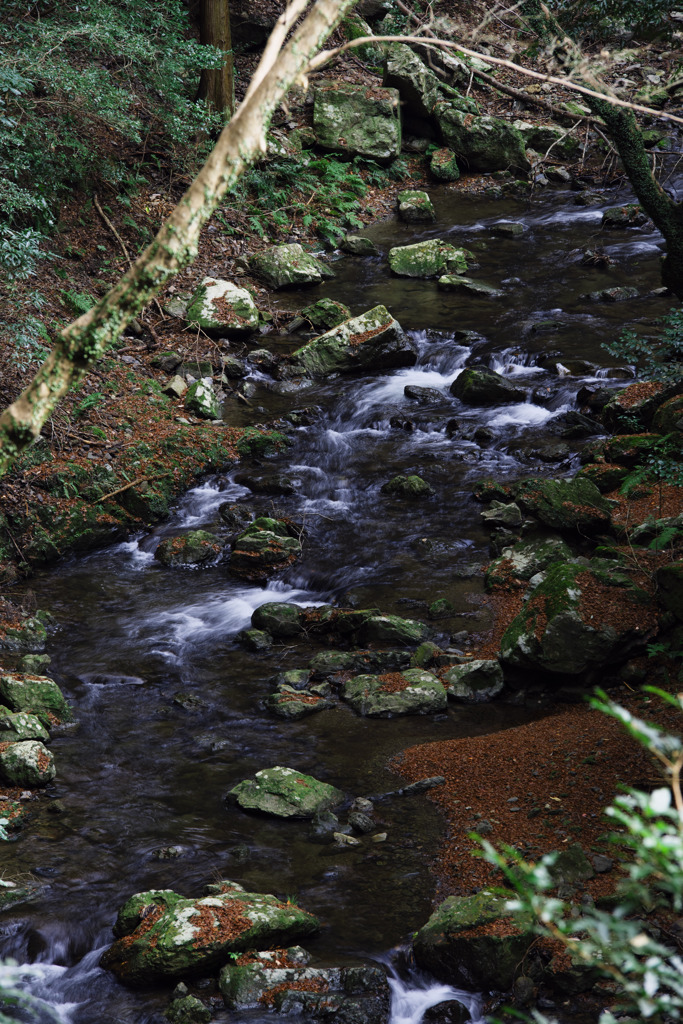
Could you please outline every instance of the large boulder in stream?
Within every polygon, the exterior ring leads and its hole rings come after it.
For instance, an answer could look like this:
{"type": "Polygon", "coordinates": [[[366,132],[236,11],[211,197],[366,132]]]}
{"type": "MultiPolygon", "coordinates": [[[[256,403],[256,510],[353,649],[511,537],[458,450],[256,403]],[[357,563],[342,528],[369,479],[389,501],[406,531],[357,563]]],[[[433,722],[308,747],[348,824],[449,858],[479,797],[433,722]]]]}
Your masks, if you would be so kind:
{"type": "Polygon", "coordinates": [[[194,293],[187,308],[186,319],[209,332],[219,332],[230,335],[244,335],[257,330],[259,323],[259,312],[252,297],[248,291],[226,280],[205,277],[194,293]]]}
{"type": "Polygon", "coordinates": [[[117,939],[101,958],[101,966],[115,973],[119,980],[130,985],[146,984],[161,979],[206,974],[224,965],[230,954],[263,947],[287,944],[318,931],[319,923],[315,917],[290,902],[284,903],[272,895],[246,892],[239,884],[229,881],[222,881],[207,887],[207,895],[199,899],[186,898],[170,890],[151,890],[133,895],[120,909],[114,929],[117,939]]]}
{"type": "Polygon", "coordinates": [[[530,170],[530,164],[526,155],[524,139],[521,133],[504,120],[486,115],[476,116],[461,109],[453,102],[443,101],[435,105],[434,111],[444,143],[455,152],[461,165],[470,171],[492,171],[510,169],[525,173],[530,170]]]}
{"type": "Polygon", "coordinates": [[[478,406],[489,406],[501,404],[524,402],[526,397],[526,391],[512,384],[501,375],[486,367],[470,367],[465,369],[455,378],[450,387],[451,394],[467,405],[478,406]]]}
{"type": "Polygon", "coordinates": [[[417,357],[414,344],[405,334],[400,325],[382,304],[358,316],[349,319],[295,351],[291,358],[291,372],[323,377],[335,373],[344,373],[370,369],[380,369],[414,365],[417,357]]]}
{"type": "Polygon", "coordinates": [[[61,721],[68,721],[71,717],[71,710],[58,685],[51,679],[45,676],[26,674],[5,673],[0,676],[0,699],[10,710],[36,715],[46,727],[61,721]]]}
{"type": "Polygon", "coordinates": [[[568,675],[578,675],[626,660],[635,651],[642,648],[655,631],[657,615],[650,595],[632,582],[628,575],[616,567],[609,571],[602,565],[558,563],[550,568],[545,579],[533,589],[523,609],[506,629],[501,641],[501,660],[504,664],[535,671],[568,675]]]}
{"type": "Polygon", "coordinates": [[[274,289],[279,289],[306,284],[319,284],[326,278],[334,277],[333,273],[318,260],[305,251],[298,242],[271,247],[250,257],[249,263],[254,272],[265,281],[268,286],[274,289]]]}
{"type": "Polygon", "coordinates": [[[392,717],[396,715],[425,714],[445,711],[447,706],[447,697],[445,687],[435,675],[415,667],[402,672],[392,672],[379,675],[363,675],[352,678],[344,685],[343,697],[354,709],[357,713],[365,717],[392,717]]]}
{"type": "Polygon", "coordinates": [[[449,274],[465,274],[469,268],[475,265],[474,255],[468,249],[456,247],[439,239],[430,239],[422,242],[390,249],[388,256],[390,268],[395,275],[416,278],[429,278],[449,274]]]}
{"type": "Polygon", "coordinates": [[[226,799],[237,804],[245,810],[253,810],[283,818],[312,818],[317,814],[343,802],[345,795],[342,791],[326,783],[287,767],[277,766],[257,772],[254,778],[237,784],[227,795],[226,799]]]}
{"type": "Polygon", "coordinates": [[[313,127],[318,145],[325,149],[352,155],[359,155],[384,162],[399,156],[401,149],[401,130],[399,94],[395,89],[364,85],[358,86],[338,80],[326,82],[316,87],[314,100],[313,127]]]}
{"type": "Polygon", "coordinates": [[[413,947],[417,965],[428,971],[441,981],[473,989],[505,991],[511,987],[528,950],[535,938],[534,921],[530,915],[509,911],[506,897],[483,892],[469,897],[451,896],[441,904],[415,936],[413,947]]]}
{"type": "Polygon", "coordinates": [[[300,540],[292,534],[292,529],[286,522],[268,517],[260,517],[253,521],[236,539],[230,557],[230,568],[237,575],[251,581],[263,581],[274,573],[290,566],[301,553],[302,548],[300,540]]]}
{"type": "Polygon", "coordinates": [[[170,567],[176,567],[195,566],[215,562],[222,552],[222,545],[213,534],[202,530],[194,530],[181,535],[165,538],[157,547],[154,557],[163,565],[170,567]]]}

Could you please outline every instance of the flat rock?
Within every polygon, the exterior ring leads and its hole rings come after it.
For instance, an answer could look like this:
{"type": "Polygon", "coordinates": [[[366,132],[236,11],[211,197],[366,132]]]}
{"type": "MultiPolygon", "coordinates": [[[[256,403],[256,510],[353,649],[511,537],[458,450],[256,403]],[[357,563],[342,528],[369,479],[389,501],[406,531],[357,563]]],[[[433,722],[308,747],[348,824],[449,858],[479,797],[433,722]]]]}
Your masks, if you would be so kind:
{"type": "Polygon", "coordinates": [[[344,685],[343,698],[363,717],[392,717],[396,715],[417,714],[427,714],[446,710],[447,704],[447,696],[443,685],[439,679],[431,673],[415,668],[402,672],[388,673],[381,675],[363,675],[352,678],[344,685]]]}
{"type": "Polygon", "coordinates": [[[413,365],[416,360],[415,344],[406,336],[400,325],[384,306],[380,305],[356,317],[347,320],[294,352],[291,358],[291,369],[294,374],[298,372],[323,377],[336,373],[345,373],[369,369],[380,369],[413,365]]]}
{"type": "Polygon", "coordinates": [[[246,289],[239,287],[230,281],[205,277],[194,293],[188,305],[186,319],[209,332],[219,332],[231,335],[250,334],[259,328],[259,312],[251,295],[246,289]]]}
{"type": "Polygon", "coordinates": [[[312,818],[318,813],[344,801],[344,793],[333,786],[319,781],[312,777],[301,773],[291,768],[277,766],[270,769],[264,769],[256,773],[254,779],[241,782],[231,790],[227,796],[245,810],[256,810],[282,818],[312,818]]]}
{"type": "Polygon", "coordinates": [[[321,262],[306,252],[298,242],[271,247],[250,257],[249,263],[252,268],[271,288],[280,289],[305,284],[318,284],[326,278],[334,276],[321,262]]]}

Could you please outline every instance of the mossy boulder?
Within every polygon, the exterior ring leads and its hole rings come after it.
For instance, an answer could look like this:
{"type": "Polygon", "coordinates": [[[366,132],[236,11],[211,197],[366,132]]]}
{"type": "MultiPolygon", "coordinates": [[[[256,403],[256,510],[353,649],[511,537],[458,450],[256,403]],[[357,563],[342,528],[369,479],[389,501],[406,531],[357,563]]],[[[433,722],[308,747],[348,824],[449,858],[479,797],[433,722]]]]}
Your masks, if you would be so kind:
{"type": "Polygon", "coordinates": [[[530,915],[508,910],[508,898],[483,892],[469,897],[451,896],[440,905],[427,922],[416,934],[413,945],[415,959],[419,967],[430,972],[439,980],[471,989],[506,991],[511,987],[527,952],[535,938],[534,921],[530,915]]]}
{"type": "Polygon", "coordinates": [[[406,336],[401,327],[384,306],[380,305],[356,317],[347,320],[294,352],[291,358],[291,372],[323,377],[336,373],[345,373],[369,369],[380,369],[413,365],[417,359],[414,343],[406,336]]]}
{"type": "Polygon", "coordinates": [[[388,256],[390,268],[395,275],[416,278],[429,278],[446,274],[465,274],[470,266],[475,265],[475,258],[469,250],[456,247],[439,239],[432,239],[406,246],[395,247],[390,250],[388,256]]]}
{"type": "Polygon", "coordinates": [[[450,387],[450,393],[467,405],[478,406],[489,406],[501,404],[524,402],[526,397],[525,390],[514,385],[501,375],[485,367],[470,367],[465,369],[455,378],[450,387]]]}
{"type": "Polygon", "coordinates": [[[525,173],[529,171],[531,165],[526,155],[524,139],[521,133],[504,120],[486,115],[478,116],[465,112],[449,100],[436,103],[434,110],[443,142],[457,155],[459,163],[471,171],[493,171],[510,169],[525,173]]]}
{"type": "Polygon", "coordinates": [[[498,298],[504,293],[496,288],[483,282],[477,281],[463,275],[457,275],[447,274],[439,278],[437,283],[440,290],[451,292],[459,292],[465,294],[487,298],[498,298]]]}
{"type": "Polygon", "coordinates": [[[576,477],[585,477],[593,483],[603,495],[621,487],[628,473],[627,467],[606,463],[590,463],[580,469],[576,477]]]}
{"type": "Polygon", "coordinates": [[[552,147],[552,158],[562,161],[575,159],[579,152],[581,144],[579,139],[565,128],[553,124],[537,125],[517,119],[513,124],[513,128],[521,134],[526,149],[531,149],[543,155],[552,147]]]}
{"type": "Polygon", "coordinates": [[[352,678],[344,686],[343,697],[354,709],[357,713],[365,717],[392,717],[396,715],[427,714],[444,711],[447,705],[446,690],[440,680],[431,673],[414,667],[403,672],[386,673],[381,675],[363,675],[352,678]]]}
{"type": "Polygon", "coordinates": [[[302,552],[301,540],[291,534],[290,528],[286,522],[268,517],[260,517],[253,521],[235,540],[229,562],[232,571],[243,578],[254,581],[264,580],[274,573],[290,566],[302,552]]]}
{"type": "Polygon", "coordinates": [[[218,332],[230,335],[241,335],[251,333],[259,328],[259,312],[251,295],[246,289],[240,288],[230,281],[205,277],[194,293],[188,305],[186,319],[208,332],[218,332]]]}
{"type": "Polygon", "coordinates": [[[404,112],[410,117],[423,122],[432,120],[434,107],[444,96],[441,83],[435,74],[411,47],[402,43],[396,43],[388,46],[383,79],[385,86],[397,89],[404,107],[404,112]]]}
{"type": "Polygon", "coordinates": [[[529,580],[538,573],[543,571],[556,562],[564,562],[572,557],[572,551],[562,539],[553,535],[543,537],[525,538],[502,550],[501,556],[492,562],[486,572],[485,579],[486,587],[490,590],[496,587],[510,588],[529,580]]]}
{"type": "Polygon", "coordinates": [[[608,429],[614,433],[638,433],[649,428],[658,407],[676,391],[672,388],[668,388],[662,383],[654,381],[639,381],[613,393],[610,399],[604,406],[601,413],[602,420],[608,429]]]}
{"type": "Polygon", "coordinates": [[[653,433],[618,435],[611,438],[602,444],[602,454],[606,461],[631,467],[639,465],[647,461],[648,457],[658,455],[657,450],[662,439],[661,435],[653,433]]]}
{"type": "Polygon", "coordinates": [[[678,395],[670,398],[662,403],[657,409],[653,417],[652,424],[653,430],[663,435],[674,433],[676,431],[681,432],[683,429],[683,395],[678,395]]]}
{"type": "Polygon", "coordinates": [[[212,1017],[212,1012],[200,999],[193,995],[188,994],[173,999],[165,1013],[166,1018],[170,1024],[209,1024],[212,1017]]]}
{"type": "Polygon", "coordinates": [[[228,799],[246,810],[253,810],[283,818],[312,818],[317,814],[341,803],[345,797],[344,793],[335,787],[287,767],[277,766],[257,772],[254,778],[237,784],[228,794],[228,799]]]}
{"type": "Polygon", "coordinates": [[[312,304],[304,307],[299,314],[304,317],[318,330],[331,330],[350,318],[351,314],[349,308],[341,303],[328,298],[323,298],[312,304]]]}
{"type": "Polygon", "coordinates": [[[37,675],[5,673],[0,676],[0,700],[13,711],[36,715],[44,725],[49,726],[54,721],[68,721],[71,717],[71,710],[58,685],[49,677],[37,675]]]}
{"type": "MultiPolygon", "coordinates": [[[[20,621],[6,624],[0,632],[0,650],[21,651],[39,651],[43,649],[47,636],[47,629],[40,612],[34,615],[28,615],[24,617],[20,621]]],[[[54,546],[52,539],[48,541],[50,547],[49,556],[46,561],[59,557],[60,553],[54,546]]]]}
{"type": "Polygon", "coordinates": [[[0,775],[9,785],[33,788],[46,786],[56,775],[56,770],[52,753],[39,740],[24,740],[19,742],[0,744],[0,775]]]}
{"type": "Polygon", "coordinates": [[[431,174],[439,181],[444,182],[453,182],[459,180],[460,176],[460,172],[455,153],[446,147],[443,147],[434,151],[431,156],[429,166],[431,174]]]}
{"type": "Polygon", "coordinates": [[[184,406],[187,411],[203,419],[215,420],[220,418],[221,410],[212,382],[208,377],[190,384],[184,396],[184,406]]]}
{"type": "MultiPolygon", "coordinates": [[[[373,33],[371,28],[359,13],[353,11],[342,20],[341,27],[348,41],[371,37],[373,33]]],[[[375,44],[368,42],[353,48],[353,53],[364,63],[374,67],[381,65],[384,57],[384,44],[379,43],[375,44]]]]}
{"type": "Polygon", "coordinates": [[[504,685],[503,672],[498,659],[476,659],[452,667],[443,676],[443,683],[449,696],[458,703],[473,704],[482,703],[490,701],[502,691],[504,685]]]}
{"type": "Polygon", "coordinates": [[[427,192],[416,190],[406,190],[398,194],[397,198],[399,219],[407,223],[432,223],[436,217],[434,207],[427,192]]]}
{"type": "Polygon", "coordinates": [[[267,710],[276,716],[288,720],[297,720],[333,707],[334,703],[321,695],[307,690],[296,689],[290,686],[282,685],[277,692],[270,695],[265,699],[265,706],[267,710]]]}
{"type": "Polygon", "coordinates": [[[604,212],[602,218],[601,227],[608,229],[618,229],[622,230],[633,227],[638,227],[644,225],[647,221],[647,216],[639,204],[625,204],[625,205],[609,209],[604,212]]]}
{"type": "Polygon", "coordinates": [[[6,709],[0,708],[0,743],[13,742],[24,740],[38,740],[44,742],[49,740],[49,732],[44,726],[36,715],[24,712],[11,712],[6,709]]]}
{"type": "Polygon", "coordinates": [[[429,628],[423,623],[417,620],[406,619],[393,615],[371,615],[363,621],[358,631],[359,641],[363,643],[384,642],[395,643],[401,645],[415,645],[426,639],[429,634],[429,628]]]}
{"type": "Polygon", "coordinates": [[[559,563],[550,568],[544,581],[533,590],[522,610],[507,628],[501,640],[501,661],[505,664],[538,671],[569,675],[577,675],[625,660],[636,650],[642,647],[654,632],[655,624],[650,596],[617,571],[611,573],[582,565],[559,563]]]}
{"type": "Polygon", "coordinates": [[[345,237],[340,246],[342,250],[350,255],[362,257],[380,256],[380,251],[372,240],[364,236],[350,234],[345,237]]]}
{"type": "Polygon", "coordinates": [[[401,129],[399,95],[398,90],[367,85],[359,86],[337,80],[327,82],[316,87],[314,99],[313,127],[318,145],[325,149],[350,155],[360,155],[383,162],[390,161],[399,155],[401,150],[401,129]]]}
{"type": "Polygon", "coordinates": [[[516,502],[524,511],[533,515],[546,525],[554,529],[587,533],[595,533],[608,528],[611,521],[611,506],[591,480],[585,477],[578,476],[571,479],[561,479],[549,480],[534,478],[521,481],[516,487],[516,502]]]}
{"type": "Polygon", "coordinates": [[[309,669],[312,676],[321,679],[338,679],[341,673],[348,673],[357,674],[362,673],[401,670],[408,667],[410,662],[410,653],[400,650],[376,651],[372,650],[350,651],[326,650],[315,655],[309,664],[309,669]]]}
{"type": "Polygon", "coordinates": [[[158,545],[154,557],[163,565],[170,567],[196,566],[217,561],[222,551],[222,546],[215,536],[207,531],[195,530],[180,535],[167,538],[158,545]]]}
{"type": "Polygon", "coordinates": [[[294,604],[282,602],[267,602],[256,608],[252,615],[251,622],[253,628],[267,632],[272,636],[280,639],[293,637],[302,633],[304,629],[303,609],[294,604]]]}
{"type": "Polygon", "coordinates": [[[298,242],[271,247],[250,257],[249,263],[254,272],[265,281],[268,286],[274,289],[279,289],[306,284],[318,284],[326,278],[335,276],[321,262],[306,252],[298,242]]]}
{"type": "Polygon", "coordinates": [[[185,898],[170,890],[152,890],[134,895],[121,907],[114,930],[117,939],[101,958],[101,966],[115,973],[119,980],[132,986],[149,983],[163,979],[207,974],[223,965],[230,954],[270,945],[281,945],[307,936],[318,930],[319,922],[315,917],[290,902],[284,903],[272,895],[246,892],[239,884],[224,880],[208,887],[209,894],[199,899],[185,898]]]}
{"type": "Polygon", "coordinates": [[[418,500],[426,498],[434,494],[434,489],[427,482],[417,475],[403,476],[405,475],[398,475],[383,485],[381,489],[382,493],[391,495],[411,500],[418,500]]]}

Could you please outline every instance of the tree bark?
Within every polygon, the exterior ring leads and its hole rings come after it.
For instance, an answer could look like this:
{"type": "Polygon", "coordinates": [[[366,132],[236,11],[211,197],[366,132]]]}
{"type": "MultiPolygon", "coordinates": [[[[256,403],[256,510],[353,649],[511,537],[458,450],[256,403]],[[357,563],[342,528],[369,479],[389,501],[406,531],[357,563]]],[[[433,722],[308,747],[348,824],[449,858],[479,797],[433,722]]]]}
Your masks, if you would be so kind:
{"type": "Polygon", "coordinates": [[[284,40],[309,5],[309,0],[292,0],[276,24],[245,98],[222,132],[206,163],[158,233],[129,270],[99,303],[65,328],[58,337],[54,348],[20,396],[0,415],[0,476],[4,475],[22,451],[33,442],[63,395],[87,373],[109,346],[169,280],[196,258],[200,231],[225,195],[247,167],[266,151],[266,130],[273,114],[293,84],[305,76],[310,61],[356,0],[318,0],[284,46],[284,40]]]}
{"type": "Polygon", "coordinates": [[[197,98],[205,100],[210,107],[231,116],[234,110],[234,67],[231,34],[229,0],[201,0],[200,17],[200,41],[202,45],[209,45],[224,52],[225,58],[222,67],[215,69],[204,69],[201,74],[197,98]]]}
{"type": "Polygon", "coordinates": [[[567,72],[584,79],[590,87],[605,92],[605,100],[584,94],[585,102],[596,116],[602,118],[613,141],[634,191],[642,207],[663,235],[668,249],[662,263],[662,281],[679,299],[683,300],[683,203],[674,201],[663,189],[654,176],[650,160],[633,112],[624,107],[619,107],[609,103],[607,86],[595,75],[591,74],[590,81],[586,81],[584,57],[579,49],[540,0],[524,0],[521,10],[528,23],[543,41],[555,40],[556,45],[555,56],[567,72]]]}

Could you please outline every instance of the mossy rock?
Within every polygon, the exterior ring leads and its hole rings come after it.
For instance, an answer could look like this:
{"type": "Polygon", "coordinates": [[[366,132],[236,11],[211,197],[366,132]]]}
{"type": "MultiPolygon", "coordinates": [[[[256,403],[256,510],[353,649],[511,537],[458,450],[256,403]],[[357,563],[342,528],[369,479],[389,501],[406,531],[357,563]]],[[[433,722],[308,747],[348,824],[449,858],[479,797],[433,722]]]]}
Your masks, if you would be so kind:
{"type": "Polygon", "coordinates": [[[222,545],[213,534],[202,530],[194,530],[187,533],[165,539],[157,546],[154,558],[167,567],[176,567],[195,566],[215,562],[219,557],[222,551],[222,545]]]}
{"type": "Polygon", "coordinates": [[[246,780],[233,787],[227,797],[246,810],[257,810],[263,813],[283,818],[312,818],[317,814],[341,803],[345,797],[344,793],[335,787],[287,767],[277,766],[270,769],[264,769],[256,773],[254,779],[246,780]]]}
{"type": "Polygon", "coordinates": [[[413,944],[414,955],[418,966],[434,975],[438,980],[472,989],[506,991],[511,987],[527,952],[535,938],[535,923],[530,914],[509,911],[507,897],[483,892],[474,896],[464,897],[453,896],[444,901],[415,936],[413,944]]]}
{"type": "Polygon", "coordinates": [[[435,104],[444,98],[444,93],[441,82],[434,73],[411,47],[402,43],[395,43],[388,46],[383,79],[385,85],[397,89],[404,107],[404,113],[417,120],[424,122],[432,119],[435,104]]]}
{"type": "Polygon", "coordinates": [[[370,369],[381,369],[413,365],[417,358],[414,344],[405,334],[400,325],[384,306],[380,305],[356,317],[347,320],[294,352],[291,358],[291,372],[323,377],[336,373],[346,373],[370,369]]]}
{"type": "Polygon", "coordinates": [[[392,717],[399,715],[427,714],[445,711],[447,706],[446,690],[440,680],[431,673],[418,668],[413,668],[400,673],[387,673],[380,675],[363,675],[352,678],[344,686],[343,697],[362,717],[392,717]]]}
{"type": "Polygon", "coordinates": [[[170,1024],[209,1024],[212,1018],[212,1011],[196,996],[189,994],[178,998],[173,999],[165,1013],[166,1018],[170,1024]]]}
{"type": "Polygon", "coordinates": [[[399,94],[395,89],[364,85],[358,86],[337,80],[327,82],[316,87],[314,96],[313,127],[318,145],[325,149],[352,155],[360,155],[383,162],[390,161],[401,154],[401,128],[399,94]]]}
{"type": "Polygon", "coordinates": [[[50,737],[49,731],[44,726],[36,715],[25,712],[11,712],[6,709],[0,708],[0,743],[11,742],[11,743],[24,740],[38,740],[46,743],[50,737]]]}
{"type": "Polygon", "coordinates": [[[54,720],[67,721],[71,720],[71,709],[57,684],[49,677],[37,675],[8,673],[0,675],[0,699],[14,712],[24,712],[37,716],[43,724],[49,727],[54,720]]]}
{"type": "Polygon", "coordinates": [[[439,181],[446,182],[453,182],[459,180],[460,173],[455,152],[445,147],[433,151],[430,160],[430,171],[435,178],[439,181]]]}
{"type": "Polygon", "coordinates": [[[334,703],[319,694],[315,694],[308,690],[295,689],[289,686],[284,685],[276,692],[265,699],[265,706],[267,710],[278,717],[288,720],[298,720],[313,714],[333,707],[334,703]]]}
{"type": "Polygon", "coordinates": [[[309,664],[309,669],[313,677],[327,679],[337,679],[341,673],[351,673],[355,674],[372,672],[391,671],[399,671],[409,666],[410,656],[406,651],[397,650],[373,651],[375,650],[345,651],[328,650],[317,653],[309,664]]]}
{"type": "Polygon", "coordinates": [[[398,475],[383,485],[381,489],[382,493],[391,495],[411,500],[420,500],[431,496],[435,493],[433,488],[427,482],[417,475],[403,476],[405,475],[398,475]]]}
{"type": "Polygon", "coordinates": [[[577,477],[585,477],[591,481],[603,495],[620,488],[629,472],[626,467],[607,463],[592,463],[585,466],[578,472],[577,477]]]}
{"type": "Polygon", "coordinates": [[[431,200],[427,192],[416,190],[406,190],[398,194],[397,199],[399,219],[407,223],[432,223],[437,217],[431,200]]]}
{"type": "MultiPolygon", "coordinates": [[[[677,389],[668,387],[662,383],[654,381],[639,381],[615,392],[602,409],[601,417],[608,429],[614,433],[637,433],[649,429],[656,411],[663,402],[674,394],[677,389]]],[[[658,432],[667,432],[654,428],[658,432]]]]}
{"type": "Polygon", "coordinates": [[[494,171],[511,169],[525,173],[530,170],[530,164],[526,155],[524,138],[520,132],[506,121],[486,115],[478,116],[465,112],[450,100],[436,103],[434,111],[444,143],[457,155],[460,164],[470,171],[494,171]]]}
{"type": "Polygon", "coordinates": [[[390,250],[388,256],[390,268],[395,275],[416,278],[428,278],[450,274],[465,274],[469,268],[475,264],[475,258],[469,250],[456,247],[439,239],[432,239],[406,246],[395,247],[390,250]]]}
{"type": "Polygon", "coordinates": [[[467,405],[478,406],[489,406],[501,404],[524,402],[526,397],[526,391],[512,384],[505,378],[496,372],[484,367],[471,367],[463,370],[451,384],[450,391],[454,396],[467,405]]]}
{"type": "Polygon", "coordinates": [[[579,139],[565,128],[555,125],[537,125],[520,120],[515,120],[512,127],[520,133],[524,141],[525,148],[533,150],[543,156],[552,146],[552,155],[554,159],[562,161],[570,161],[576,159],[582,146],[579,139]]]}
{"type": "Polygon", "coordinates": [[[295,537],[290,535],[289,529],[286,523],[266,517],[255,519],[235,540],[229,563],[232,571],[246,579],[256,581],[265,579],[272,574],[290,566],[302,552],[301,542],[295,537]]]}
{"type": "Polygon", "coordinates": [[[504,686],[503,672],[498,660],[475,659],[452,667],[443,675],[443,683],[449,697],[460,703],[469,704],[476,704],[490,701],[502,691],[504,686]]]}
{"type": "Polygon", "coordinates": [[[406,619],[392,615],[372,615],[365,620],[359,630],[359,638],[361,643],[385,642],[409,645],[418,644],[427,638],[430,629],[423,623],[417,620],[406,619]]]}
{"type": "Polygon", "coordinates": [[[100,965],[113,972],[123,983],[133,986],[148,984],[164,979],[208,974],[222,966],[230,954],[270,945],[277,946],[308,936],[318,930],[318,920],[292,903],[283,903],[271,895],[247,892],[234,882],[226,881],[209,886],[209,895],[199,899],[184,898],[170,890],[150,890],[131,897],[120,909],[114,931],[117,939],[101,958],[100,965]]]}
{"type": "Polygon", "coordinates": [[[657,408],[652,421],[653,430],[663,435],[667,435],[677,431],[680,432],[683,430],[683,395],[677,395],[664,402],[657,408]]]}
{"type": "Polygon", "coordinates": [[[604,212],[602,218],[601,227],[608,229],[618,229],[622,230],[632,227],[638,227],[644,225],[647,221],[647,216],[639,204],[627,204],[622,206],[609,209],[604,212]]]}
{"type": "Polygon", "coordinates": [[[259,312],[253,299],[249,292],[229,281],[205,277],[194,293],[188,305],[186,316],[187,320],[208,332],[218,332],[230,335],[242,335],[251,333],[257,330],[259,325],[259,312]]]}
{"type": "Polygon", "coordinates": [[[630,467],[639,465],[647,460],[649,456],[657,454],[657,449],[662,439],[661,435],[653,433],[618,435],[604,443],[603,450],[606,461],[624,465],[630,467]]]}
{"type": "Polygon", "coordinates": [[[219,419],[221,410],[212,383],[207,379],[202,379],[190,385],[184,397],[184,407],[191,413],[201,418],[211,420],[219,419]]]}
{"type": "Polygon", "coordinates": [[[487,589],[513,587],[529,580],[538,573],[543,571],[556,562],[564,562],[572,557],[572,551],[561,538],[552,536],[547,537],[525,538],[502,550],[500,557],[492,562],[486,571],[485,580],[487,589]]]}
{"type": "Polygon", "coordinates": [[[256,608],[252,615],[251,623],[253,628],[264,631],[279,639],[288,638],[301,634],[304,630],[303,609],[294,604],[282,602],[268,602],[256,608]]]}
{"type": "MultiPolygon", "coordinates": [[[[353,11],[341,21],[341,27],[348,41],[370,37],[374,34],[367,22],[357,12],[353,11]]],[[[369,42],[353,48],[352,52],[364,63],[374,67],[380,66],[384,58],[384,44],[379,43],[375,44],[369,42]]]]}
{"type": "Polygon", "coordinates": [[[318,284],[327,278],[335,275],[317,259],[307,253],[298,242],[271,247],[250,257],[249,263],[254,272],[265,281],[268,286],[276,290],[306,284],[318,284]]]}
{"type": "Polygon", "coordinates": [[[32,788],[42,787],[48,784],[56,776],[56,770],[52,753],[39,740],[25,740],[18,742],[0,744],[0,775],[9,785],[32,788]]]}
{"type": "Polygon", "coordinates": [[[523,510],[537,517],[544,524],[554,529],[587,533],[595,533],[609,528],[611,520],[611,507],[593,482],[586,477],[578,476],[572,479],[547,480],[538,478],[531,478],[520,482],[516,489],[516,501],[523,510]]]}
{"type": "Polygon", "coordinates": [[[462,275],[455,275],[447,274],[439,278],[437,283],[440,290],[450,292],[459,292],[465,294],[486,298],[497,298],[504,294],[503,292],[486,283],[477,281],[462,275]]]}
{"type": "Polygon", "coordinates": [[[351,317],[350,309],[341,303],[327,297],[301,309],[300,315],[306,318],[312,324],[315,329],[330,330],[338,326],[351,317]]]}
{"type": "Polygon", "coordinates": [[[292,443],[286,435],[276,431],[265,431],[252,427],[246,429],[243,435],[235,444],[240,458],[261,458],[275,454],[292,443]]]}

